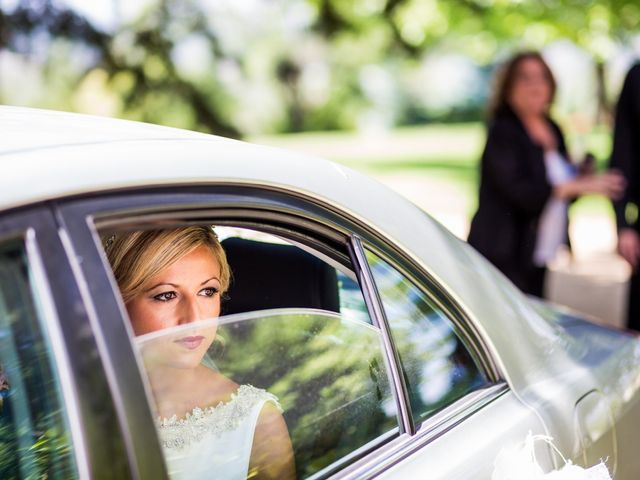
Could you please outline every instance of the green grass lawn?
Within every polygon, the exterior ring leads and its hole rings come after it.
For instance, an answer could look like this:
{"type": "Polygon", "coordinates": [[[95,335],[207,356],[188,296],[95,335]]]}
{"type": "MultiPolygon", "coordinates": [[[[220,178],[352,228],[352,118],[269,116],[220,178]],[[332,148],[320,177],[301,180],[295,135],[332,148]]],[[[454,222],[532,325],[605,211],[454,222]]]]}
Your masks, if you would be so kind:
{"type": "MultiPolygon", "coordinates": [[[[439,124],[399,128],[391,131],[362,134],[347,132],[319,132],[271,136],[253,137],[251,141],[304,152],[332,160],[368,174],[394,174],[403,173],[413,176],[424,176],[453,185],[470,198],[468,212],[469,216],[475,210],[479,175],[478,164],[485,138],[484,126],[480,122],[460,124],[439,124]]],[[[598,161],[598,168],[605,168],[611,142],[609,134],[604,128],[580,137],[568,138],[568,145],[583,145],[585,150],[593,152],[598,161]]],[[[582,214],[613,215],[608,201],[599,197],[586,197],[574,203],[570,215],[582,214]]]]}

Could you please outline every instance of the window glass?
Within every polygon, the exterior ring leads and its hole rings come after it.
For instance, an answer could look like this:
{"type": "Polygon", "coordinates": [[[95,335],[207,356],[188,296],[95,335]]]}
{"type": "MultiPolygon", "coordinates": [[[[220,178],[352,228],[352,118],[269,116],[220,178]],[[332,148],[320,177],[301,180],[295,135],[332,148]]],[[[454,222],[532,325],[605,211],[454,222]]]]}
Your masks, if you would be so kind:
{"type": "Polygon", "coordinates": [[[47,340],[35,300],[28,263],[22,243],[18,241],[0,244],[0,479],[34,478],[65,479],[77,478],[70,436],[62,405],[60,388],[52,359],[52,352],[47,340]]]}
{"type": "Polygon", "coordinates": [[[486,385],[488,381],[476,364],[457,333],[454,325],[440,309],[416,286],[388,263],[368,250],[366,254],[384,309],[401,362],[410,397],[413,414],[418,422],[470,392],[486,385]]]}
{"type": "Polygon", "coordinates": [[[135,239],[137,232],[116,234],[112,244],[104,243],[124,299],[152,397],[150,401],[171,478],[198,478],[198,472],[214,472],[221,478],[264,476],[270,478],[305,478],[327,468],[335,468],[367,444],[397,433],[396,405],[386,373],[379,329],[372,327],[353,273],[338,263],[307,248],[264,233],[241,229],[215,228],[232,276],[226,291],[221,257],[206,249],[185,253],[174,249],[189,233],[187,228],[147,232],[135,239]],[[131,295],[117,261],[133,247],[136,253],[134,272],[145,272],[146,266],[139,262],[148,255],[158,266],[149,278],[138,278],[140,294],[131,295]]]}
{"type": "MultiPolygon", "coordinates": [[[[188,343],[193,338],[204,337],[203,344],[211,343],[197,365],[203,377],[204,404],[190,403],[172,419],[174,410],[166,406],[167,395],[154,388],[153,407],[158,418],[159,432],[171,478],[183,478],[180,472],[217,471],[222,479],[247,470],[247,461],[257,465],[248,475],[261,473],[260,469],[279,468],[276,478],[306,478],[397,427],[395,403],[384,371],[379,332],[368,324],[344,320],[338,315],[303,309],[281,309],[226,316],[213,320],[180,326],[141,336],[136,339],[152,386],[162,384],[156,379],[187,354],[173,350],[176,342],[188,343]],[[282,428],[272,427],[269,436],[259,434],[260,425],[268,422],[268,407],[281,412],[282,428]],[[279,462],[285,458],[292,451],[290,476],[284,474],[289,470],[279,462]],[[258,448],[263,451],[266,461],[259,462],[258,448]],[[191,408],[204,408],[204,412],[194,413],[191,408]]],[[[174,378],[175,385],[190,385],[190,378],[174,378]]],[[[191,392],[200,387],[189,386],[191,392]]]]}
{"type": "Polygon", "coordinates": [[[353,275],[346,274],[341,271],[337,271],[337,276],[340,301],[340,312],[343,317],[357,321],[371,324],[372,323],[359,285],[353,275]]]}

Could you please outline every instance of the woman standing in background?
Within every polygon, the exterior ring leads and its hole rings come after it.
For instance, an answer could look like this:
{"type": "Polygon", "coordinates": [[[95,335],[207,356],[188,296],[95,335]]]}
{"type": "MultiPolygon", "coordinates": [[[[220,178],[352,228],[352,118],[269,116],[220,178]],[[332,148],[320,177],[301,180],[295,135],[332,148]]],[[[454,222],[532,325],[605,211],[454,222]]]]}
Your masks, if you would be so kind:
{"type": "Polygon", "coordinates": [[[504,67],[498,83],[490,113],[490,120],[486,145],[482,156],[478,209],[472,221],[468,241],[521,289],[526,293],[542,297],[546,265],[555,255],[559,247],[568,242],[568,202],[580,195],[591,193],[617,198],[624,189],[624,179],[618,173],[590,174],[578,175],[577,168],[570,162],[561,129],[549,116],[549,109],[554,97],[556,84],[550,69],[538,52],[525,52],[514,56],[504,67]]]}

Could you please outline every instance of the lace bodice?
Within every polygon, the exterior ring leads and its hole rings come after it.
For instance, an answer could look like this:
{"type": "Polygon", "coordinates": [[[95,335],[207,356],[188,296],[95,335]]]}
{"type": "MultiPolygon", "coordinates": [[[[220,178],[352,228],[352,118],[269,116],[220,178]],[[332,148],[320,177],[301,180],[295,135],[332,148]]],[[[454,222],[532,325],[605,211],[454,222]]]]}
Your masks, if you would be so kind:
{"type": "Polygon", "coordinates": [[[254,432],[260,412],[266,402],[271,402],[281,411],[277,398],[264,390],[248,385],[241,385],[228,402],[222,402],[217,405],[204,408],[195,408],[182,419],[175,416],[168,419],[157,419],[156,423],[171,479],[188,479],[192,480],[206,478],[237,479],[245,479],[247,474],[254,432]]]}

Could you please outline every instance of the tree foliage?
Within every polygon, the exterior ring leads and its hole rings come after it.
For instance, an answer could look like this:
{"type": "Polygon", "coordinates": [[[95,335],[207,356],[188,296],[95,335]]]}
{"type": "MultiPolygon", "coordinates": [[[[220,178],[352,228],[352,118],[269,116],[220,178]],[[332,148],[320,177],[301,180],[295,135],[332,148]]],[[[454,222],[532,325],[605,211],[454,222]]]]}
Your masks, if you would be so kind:
{"type": "Polygon", "coordinates": [[[213,53],[221,55],[216,35],[202,21],[203,15],[195,2],[177,2],[163,1],[135,22],[112,34],[101,31],[87,20],[67,7],[59,6],[50,0],[25,0],[16,9],[0,16],[0,48],[33,55],[39,46],[35,43],[45,40],[47,53],[43,63],[46,69],[57,68],[48,54],[54,45],[61,40],[83,45],[92,51],[93,59],[77,75],[75,81],[79,83],[96,68],[106,73],[108,87],[120,100],[124,114],[145,121],[157,123],[171,123],[171,109],[179,109],[185,112],[189,126],[226,136],[239,136],[238,130],[226,120],[224,90],[218,87],[213,74],[205,86],[183,78],[174,66],[171,54],[179,37],[195,32],[205,36],[213,53]]]}
{"type": "MultiPolygon", "coordinates": [[[[42,94],[30,103],[69,109],[86,109],[82,97],[87,91],[96,92],[110,105],[107,113],[151,122],[180,126],[230,136],[259,131],[293,131],[353,127],[366,111],[382,112],[394,110],[389,121],[395,124],[416,116],[414,99],[402,94],[382,100],[372,98],[364,83],[382,71],[400,79],[420,67],[426,56],[439,49],[462,54],[480,66],[490,65],[515,48],[540,48],[558,39],[568,39],[591,54],[598,77],[603,82],[602,65],[617,44],[627,43],[640,24],[640,5],[631,0],[313,0],[249,2],[258,9],[255,14],[240,7],[248,2],[212,2],[192,0],[154,0],[134,18],[122,19],[108,30],[57,0],[20,0],[14,9],[0,10],[0,49],[36,64],[42,77],[42,94]],[[379,66],[378,73],[369,67],[379,66]]],[[[3,101],[11,103],[11,86],[5,83],[3,101]]]]}

